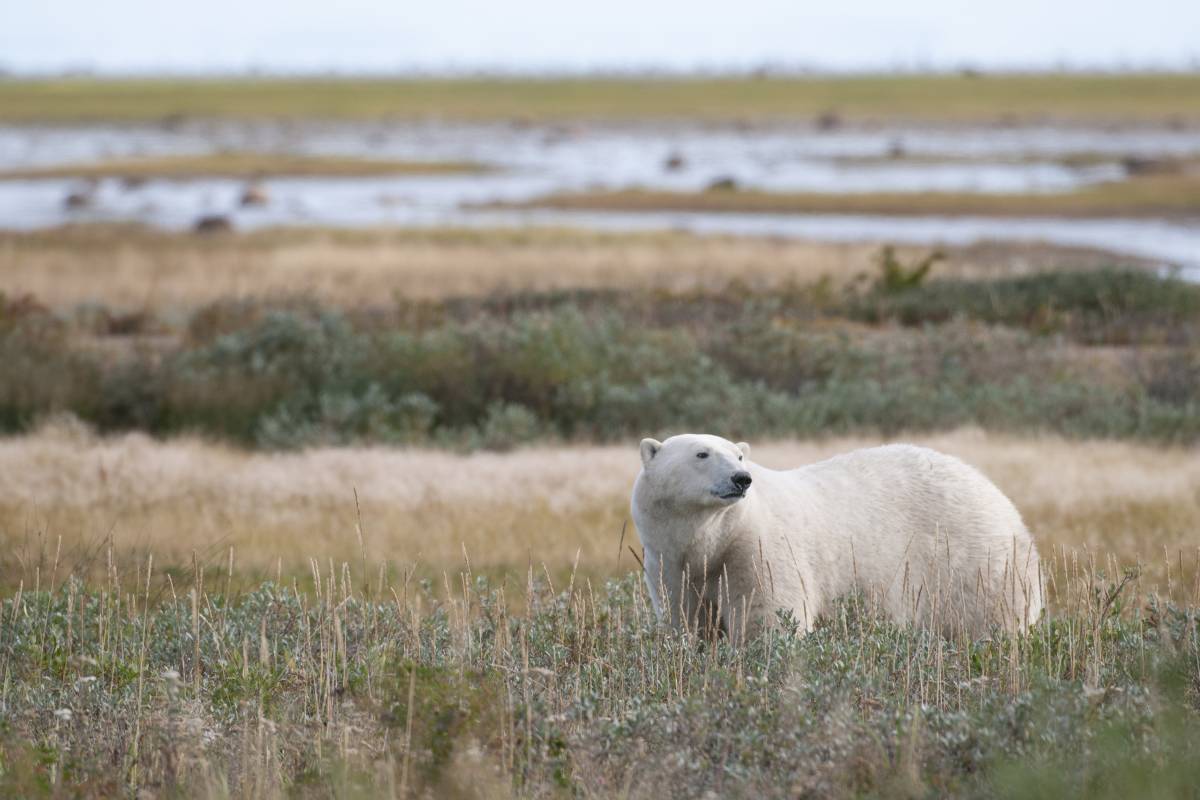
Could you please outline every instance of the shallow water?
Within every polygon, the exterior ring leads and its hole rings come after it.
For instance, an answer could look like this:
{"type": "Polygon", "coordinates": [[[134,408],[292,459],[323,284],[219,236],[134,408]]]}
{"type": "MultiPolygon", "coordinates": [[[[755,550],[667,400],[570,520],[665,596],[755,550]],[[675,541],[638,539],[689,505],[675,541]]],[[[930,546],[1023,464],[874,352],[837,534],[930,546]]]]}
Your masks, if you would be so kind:
{"type": "Polygon", "coordinates": [[[1200,130],[1005,128],[815,130],[810,127],[738,129],[728,126],[663,125],[529,126],[509,124],[367,123],[193,123],[180,126],[0,127],[0,169],[75,163],[123,157],[245,150],[421,160],[468,160],[494,169],[479,175],[283,178],[262,181],[270,203],[253,209],[238,206],[245,181],[221,179],[186,181],[153,180],[132,188],[117,180],[103,180],[88,188],[73,180],[0,180],[0,227],[37,229],[74,221],[132,221],[183,230],[204,214],[226,214],[241,228],[283,225],[487,225],[568,224],[619,230],[677,228],[697,231],[787,236],[842,241],[866,240],[957,244],[989,239],[1094,247],[1200,271],[1200,224],[1135,220],[1015,219],[649,212],[625,213],[477,210],[468,206],[497,202],[529,200],[548,193],[635,187],[686,191],[703,188],[717,178],[731,177],[741,186],[771,190],[838,192],[904,191],[1029,192],[1066,190],[1126,175],[1122,159],[1200,155],[1200,130]],[[84,187],[90,196],[88,208],[67,210],[65,196],[84,187]],[[666,168],[671,155],[681,158],[677,169],[666,168]],[[1086,156],[1080,164],[1063,163],[1069,156],[1086,156]]]}
{"type": "Polygon", "coordinates": [[[1159,262],[1162,272],[1200,282],[1200,227],[1155,220],[1127,219],[1084,220],[1070,219],[962,217],[893,217],[873,215],[700,213],[696,212],[594,212],[533,210],[514,212],[490,212],[473,216],[471,224],[500,226],[571,225],[607,230],[676,230],[704,234],[790,237],[820,241],[845,242],[872,241],[921,245],[968,245],[980,242],[1036,242],[1100,250],[1114,253],[1114,265],[1119,265],[1121,256],[1159,262]]]}
{"type": "Polygon", "coordinates": [[[684,190],[700,188],[719,177],[732,177],[747,186],[776,190],[845,191],[1055,191],[1123,176],[1120,158],[1200,154],[1200,130],[1098,130],[1043,128],[926,130],[913,128],[851,129],[823,132],[807,127],[734,128],[675,125],[520,126],[511,124],[367,123],[213,123],[179,126],[0,127],[0,169],[85,162],[127,157],[246,150],[425,160],[469,160],[516,171],[544,173],[567,185],[641,186],[684,190]],[[1084,153],[1098,162],[1068,167],[1060,159],[1084,153]],[[667,170],[664,163],[673,155],[683,158],[680,169],[667,170]],[[932,157],[959,161],[934,163],[932,157]]]}

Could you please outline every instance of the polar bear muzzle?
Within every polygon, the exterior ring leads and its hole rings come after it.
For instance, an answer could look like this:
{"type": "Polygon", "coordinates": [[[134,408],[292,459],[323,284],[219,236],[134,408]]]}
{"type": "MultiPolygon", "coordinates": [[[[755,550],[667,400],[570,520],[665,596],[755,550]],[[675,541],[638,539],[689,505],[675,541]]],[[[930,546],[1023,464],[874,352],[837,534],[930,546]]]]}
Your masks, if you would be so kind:
{"type": "Polygon", "coordinates": [[[752,478],[749,472],[744,470],[739,470],[730,477],[730,483],[732,486],[725,492],[717,494],[722,499],[739,499],[745,496],[745,494],[752,482],[752,478]]]}

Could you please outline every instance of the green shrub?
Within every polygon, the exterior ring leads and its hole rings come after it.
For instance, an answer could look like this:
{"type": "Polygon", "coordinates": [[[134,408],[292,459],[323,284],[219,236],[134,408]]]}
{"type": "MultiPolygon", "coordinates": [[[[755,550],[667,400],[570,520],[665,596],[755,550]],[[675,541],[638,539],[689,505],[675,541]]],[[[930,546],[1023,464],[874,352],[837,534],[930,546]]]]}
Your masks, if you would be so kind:
{"type": "Polygon", "coordinates": [[[874,285],[876,291],[885,294],[894,294],[917,288],[923,284],[935,263],[945,260],[945,254],[935,251],[914,262],[912,266],[906,266],[896,257],[894,248],[890,245],[882,248],[878,257],[879,273],[874,285]]]}
{"type": "Polygon", "coordinates": [[[490,406],[482,423],[479,435],[479,444],[485,449],[501,451],[510,450],[519,445],[531,442],[538,438],[541,432],[540,420],[534,413],[524,406],[497,401],[490,406]]]}
{"type": "Polygon", "coordinates": [[[267,448],[289,448],[313,444],[333,444],[372,443],[407,444],[425,441],[432,429],[437,412],[437,404],[422,393],[411,393],[393,397],[387,395],[378,384],[371,384],[364,393],[358,395],[347,393],[335,394],[323,393],[317,397],[315,409],[307,409],[301,404],[283,403],[274,410],[259,418],[255,436],[256,443],[267,448]]]}
{"type": "Polygon", "coordinates": [[[1027,329],[1040,333],[1063,333],[1089,343],[1118,343],[1166,340],[1181,331],[1193,337],[1200,322],[1200,285],[1139,271],[1104,270],[1083,272],[1055,272],[991,280],[940,279],[910,286],[877,288],[849,302],[846,310],[854,317],[873,322],[892,320],[908,325],[939,323],[962,317],[1027,329]]]}
{"type": "MultiPolygon", "coordinates": [[[[550,304],[537,310],[479,311],[461,321],[453,314],[425,315],[412,327],[354,318],[299,303],[284,311],[238,307],[205,322],[205,335],[186,336],[168,348],[135,338],[118,349],[101,348],[46,312],[23,314],[0,326],[0,428],[26,430],[39,416],[68,411],[101,431],[142,430],[157,434],[192,431],[268,448],[359,442],[432,443],[504,449],[542,438],[602,441],[691,430],[714,430],[735,437],[918,431],[974,424],[1000,429],[1190,441],[1200,437],[1194,346],[1172,345],[1132,350],[1125,377],[1093,368],[1051,339],[929,312],[959,292],[969,299],[960,308],[1004,322],[1058,279],[1035,279],[1028,291],[1012,281],[989,284],[1014,304],[974,307],[974,284],[928,283],[887,296],[893,310],[911,302],[925,316],[949,319],[908,328],[807,323],[810,305],[796,310],[779,298],[740,297],[736,304],[716,303],[700,311],[704,323],[675,324],[677,309],[648,311],[629,297],[609,309],[550,304]],[[230,329],[232,319],[248,320],[243,328],[230,329]]],[[[1076,320],[1112,307],[1127,315],[1148,314],[1157,289],[1144,289],[1141,301],[1087,305],[1096,296],[1083,289],[1071,305],[1076,320]]],[[[1173,337],[1187,343],[1188,294],[1165,302],[1173,337]]]]}

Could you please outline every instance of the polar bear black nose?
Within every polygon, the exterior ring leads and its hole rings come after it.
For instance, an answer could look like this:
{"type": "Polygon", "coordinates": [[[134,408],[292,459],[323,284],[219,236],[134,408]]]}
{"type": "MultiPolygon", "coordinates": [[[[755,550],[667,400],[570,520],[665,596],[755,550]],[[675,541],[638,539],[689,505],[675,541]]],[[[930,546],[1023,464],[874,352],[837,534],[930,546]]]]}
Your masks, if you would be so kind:
{"type": "Polygon", "coordinates": [[[744,491],[752,484],[752,478],[749,472],[745,471],[739,471],[734,473],[731,480],[734,485],[741,490],[744,491]]]}

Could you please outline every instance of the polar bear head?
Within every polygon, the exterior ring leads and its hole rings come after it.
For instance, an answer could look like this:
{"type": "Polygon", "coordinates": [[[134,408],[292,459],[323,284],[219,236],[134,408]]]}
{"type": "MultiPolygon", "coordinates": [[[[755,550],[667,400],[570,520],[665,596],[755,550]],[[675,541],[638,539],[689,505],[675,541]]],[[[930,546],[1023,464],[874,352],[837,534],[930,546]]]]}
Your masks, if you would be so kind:
{"type": "Polygon", "coordinates": [[[660,503],[680,507],[730,506],[745,498],[753,482],[745,460],[750,451],[746,443],[733,443],[716,435],[684,434],[668,438],[664,443],[647,437],[640,444],[643,471],[639,482],[660,503]]]}

